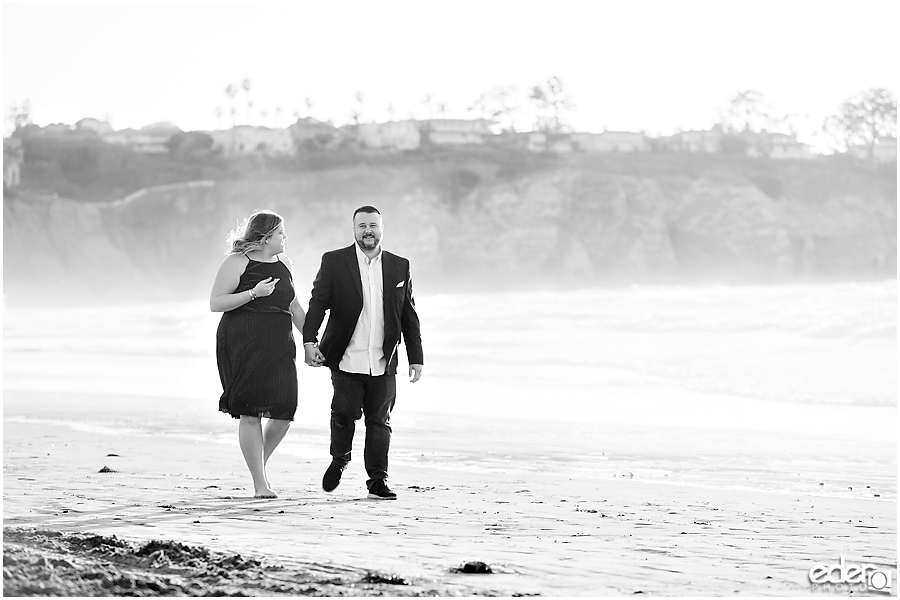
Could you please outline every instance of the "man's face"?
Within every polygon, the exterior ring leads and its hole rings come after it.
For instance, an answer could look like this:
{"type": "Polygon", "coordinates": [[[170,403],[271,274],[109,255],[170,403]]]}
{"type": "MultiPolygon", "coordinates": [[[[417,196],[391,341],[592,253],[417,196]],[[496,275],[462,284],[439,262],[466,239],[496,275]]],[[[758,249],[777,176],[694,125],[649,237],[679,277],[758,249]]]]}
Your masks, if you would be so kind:
{"type": "Polygon", "coordinates": [[[364,251],[376,249],[380,245],[383,234],[382,218],[380,214],[374,213],[366,213],[362,212],[356,214],[353,219],[354,225],[354,234],[357,245],[364,251]]]}

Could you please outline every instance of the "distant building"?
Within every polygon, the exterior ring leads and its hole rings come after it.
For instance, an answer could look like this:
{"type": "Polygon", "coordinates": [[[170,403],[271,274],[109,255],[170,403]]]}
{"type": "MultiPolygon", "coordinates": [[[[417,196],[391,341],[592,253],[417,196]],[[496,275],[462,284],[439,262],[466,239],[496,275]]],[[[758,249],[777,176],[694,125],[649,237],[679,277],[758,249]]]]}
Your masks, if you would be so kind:
{"type": "Polygon", "coordinates": [[[322,146],[331,144],[336,138],[337,130],[331,122],[323,122],[310,117],[300,118],[299,120],[288,128],[294,142],[295,146],[299,147],[305,144],[312,144],[322,146]]]}
{"type": "Polygon", "coordinates": [[[21,165],[24,160],[24,151],[21,138],[13,137],[3,139],[3,164],[4,168],[3,181],[4,187],[11,188],[20,185],[21,181],[21,165]]]}
{"type": "Polygon", "coordinates": [[[672,152],[703,153],[716,153],[721,151],[721,145],[724,133],[719,129],[715,128],[711,130],[689,131],[677,133],[671,136],[660,138],[660,147],[663,151],[672,152]]]}
{"type": "Polygon", "coordinates": [[[539,131],[529,132],[528,136],[527,149],[533,152],[544,152],[547,147],[547,134],[539,131]]]}
{"type": "MultiPolygon", "coordinates": [[[[887,163],[897,161],[897,141],[896,137],[887,137],[878,139],[872,148],[872,160],[878,163],[887,163]]],[[[860,160],[868,160],[869,156],[869,147],[864,145],[858,145],[848,148],[848,153],[860,160]]]]}
{"type": "Polygon", "coordinates": [[[487,138],[486,141],[491,144],[501,146],[526,149],[531,132],[503,131],[487,138]]]}
{"type": "Polygon", "coordinates": [[[646,152],[650,149],[648,141],[642,133],[623,131],[605,131],[601,133],[571,133],[571,140],[576,150],[584,152],[613,153],[623,153],[646,152]]]}
{"type": "MultiPolygon", "coordinates": [[[[542,131],[533,131],[519,134],[513,134],[516,141],[523,139],[525,140],[524,147],[531,152],[549,152],[561,154],[573,152],[575,148],[570,134],[564,133],[549,133],[542,131]]],[[[522,145],[520,142],[515,145],[522,145]]]]}
{"type": "Polygon", "coordinates": [[[571,153],[574,148],[570,134],[546,134],[546,138],[545,147],[546,151],[560,154],[565,153],[571,153]]]}
{"type": "Polygon", "coordinates": [[[359,123],[357,131],[358,140],[364,147],[373,148],[383,148],[399,150],[413,150],[419,148],[421,141],[421,136],[418,122],[414,120],[405,120],[380,123],[359,123]]]}
{"type": "Polygon", "coordinates": [[[99,135],[104,135],[113,132],[113,128],[110,123],[92,118],[84,118],[76,122],[75,126],[77,131],[91,131],[99,135]]]}
{"type": "Polygon", "coordinates": [[[771,135],[769,142],[769,157],[776,160],[783,159],[813,159],[814,155],[810,146],[799,142],[794,135],[775,133],[771,135]]]}
{"type": "Polygon", "coordinates": [[[485,143],[487,137],[492,135],[490,128],[492,121],[484,119],[431,119],[419,121],[420,130],[429,143],[437,145],[480,145],[485,143]]]}
{"type": "Polygon", "coordinates": [[[109,143],[126,146],[135,152],[149,154],[163,154],[169,151],[167,143],[173,135],[182,132],[178,127],[170,123],[161,122],[152,124],[144,127],[139,130],[129,129],[120,130],[104,135],[103,139],[109,143]]]}
{"type": "Polygon", "coordinates": [[[213,148],[221,150],[225,157],[254,155],[273,156],[281,156],[294,155],[296,150],[291,132],[287,129],[272,129],[267,127],[257,126],[241,125],[228,130],[207,132],[213,139],[213,148]]]}
{"type": "Polygon", "coordinates": [[[874,157],[877,162],[885,163],[897,161],[897,137],[888,137],[886,138],[880,138],[874,147],[874,157]]]}
{"type": "Polygon", "coordinates": [[[798,141],[795,135],[768,131],[752,132],[737,133],[737,137],[747,143],[746,155],[753,157],[765,157],[775,160],[800,159],[810,159],[814,157],[809,146],[798,141]]]}

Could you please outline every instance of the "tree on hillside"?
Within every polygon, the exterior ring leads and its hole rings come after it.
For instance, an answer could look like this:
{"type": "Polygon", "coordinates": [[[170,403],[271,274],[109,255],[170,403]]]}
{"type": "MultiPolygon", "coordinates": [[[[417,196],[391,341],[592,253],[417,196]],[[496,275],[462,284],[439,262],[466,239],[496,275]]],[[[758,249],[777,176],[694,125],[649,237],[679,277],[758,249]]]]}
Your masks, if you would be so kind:
{"type": "Polygon", "coordinates": [[[517,94],[515,87],[495,87],[489,92],[478,97],[468,110],[477,117],[497,122],[503,132],[516,132],[516,117],[522,106],[515,101],[517,94]]]}
{"type": "Polygon", "coordinates": [[[32,123],[31,114],[31,107],[30,100],[27,99],[19,105],[13,104],[8,107],[7,122],[7,127],[8,133],[13,134],[19,130],[32,123]]]}
{"type": "Polygon", "coordinates": [[[533,87],[528,97],[534,102],[537,114],[535,126],[537,130],[549,133],[559,133],[568,129],[565,119],[566,113],[575,108],[574,100],[566,91],[561,80],[558,76],[551,76],[543,84],[533,87]]]}
{"type": "Polygon", "coordinates": [[[761,93],[753,90],[740,90],[732,97],[727,108],[721,113],[719,121],[723,130],[727,133],[758,132],[772,129],[783,120],[774,116],[771,108],[761,93]]]}
{"type": "Polygon", "coordinates": [[[191,132],[180,132],[173,135],[165,142],[165,146],[169,149],[171,157],[181,161],[186,161],[199,159],[210,155],[214,141],[212,137],[205,133],[197,131],[191,132]]]}
{"type": "Polygon", "coordinates": [[[874,160],[874,147],[880,138],[897,136],[897,104],[895,96],[890,91],[880,88],[871,88],[854,97],[850,98],[841,105],[837,113],[825,120],[824,128],[846,151],[855,146],[862,146],[866,148],[868,161],[874,160]]]}

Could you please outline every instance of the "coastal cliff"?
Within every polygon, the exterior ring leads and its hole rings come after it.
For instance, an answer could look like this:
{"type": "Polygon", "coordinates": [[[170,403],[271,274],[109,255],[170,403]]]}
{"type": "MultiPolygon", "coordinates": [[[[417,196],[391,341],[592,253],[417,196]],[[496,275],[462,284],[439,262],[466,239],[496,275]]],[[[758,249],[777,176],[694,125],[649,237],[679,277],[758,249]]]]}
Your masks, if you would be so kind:
{"type": "Polygon", "coordinates": [[[254,208],[268,208],[284,214],[301,296],[314,276],[322,252],[351,243],[350,216],[357,205],[374,204],[385,216],[385,247],[412,259],[417,281],[445,292],[471,281],[493,286],[576,285],[701,282],[771,282],[896,278],[896,179],[860,166],[824,161],[781,163],[726,159],[701,162],[696,157],[596,157],[572,156],[517,169],[467,157],[389,165],[358,164],[329,169],[259,169],[234,178],[151,187],[113,202],[77,202],[30,190],[4,194],[4,282],[7,302],[24,303],[38,290],[62,303],[86,294],[115,298],[161,299],[205,296],[224,253],[225,233],[254,208]]]}

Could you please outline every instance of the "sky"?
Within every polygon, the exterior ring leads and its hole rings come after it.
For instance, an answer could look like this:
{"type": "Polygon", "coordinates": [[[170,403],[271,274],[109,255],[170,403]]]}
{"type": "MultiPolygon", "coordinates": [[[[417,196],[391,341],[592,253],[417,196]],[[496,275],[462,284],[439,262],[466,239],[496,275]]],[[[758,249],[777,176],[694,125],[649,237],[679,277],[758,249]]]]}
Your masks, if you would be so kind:
{"type": "Polygon", "coordinates": [[[512,88],[523,107],[518,127],[530,129],[528,91],[555,75],[576,104],[565,117],[576,131],[631,130],[657,135],[711,127],[739,89],[759,91],[775,113],[792,115],[800,140],[821,146],[820,123],[845,100],[873,86],[897,92],[898,6],[897,0],[517,0],[366,2],[334,0],[284,4],[3,2],[3,110],[29,99],[35,124],[72,123],[84,117],[107,119],[118,130],[167,120],[188,131],[227,128],[232,122],[226,86],[250,80],[249,94],[241,89],[234,99],[235,123],[287,127],[299,114],[344,125],[358,109],[363,121],[434,117],[424,98],[446,105],[446,118],[469,118],[467,110],[479,96],[499,87],[512,88]]]}

